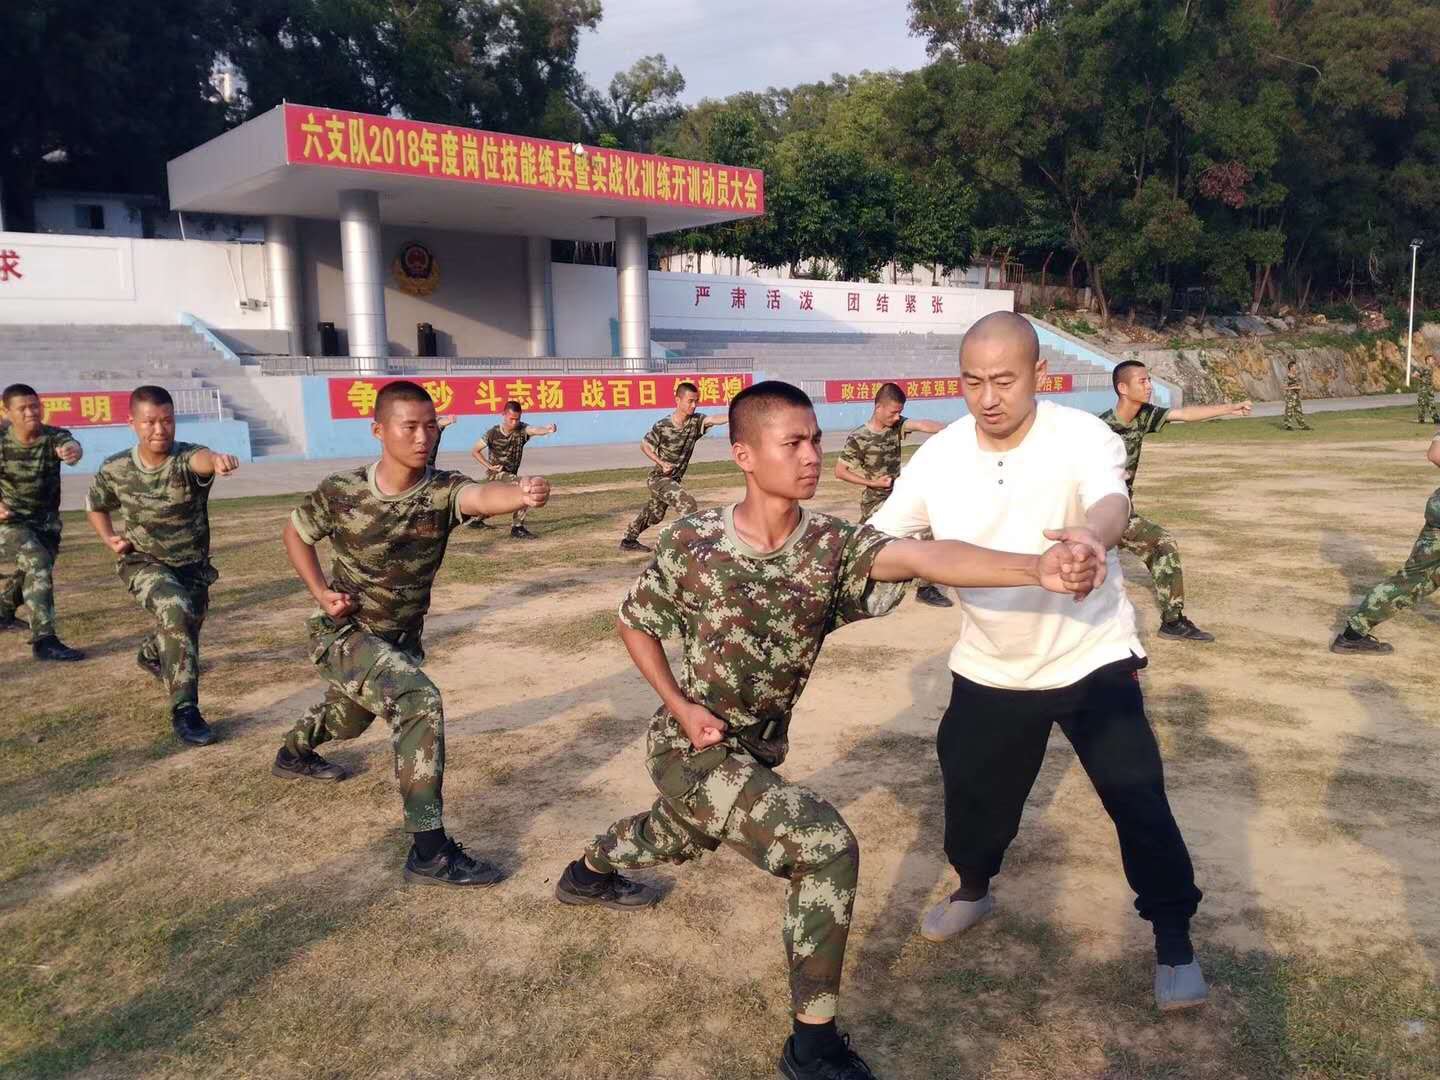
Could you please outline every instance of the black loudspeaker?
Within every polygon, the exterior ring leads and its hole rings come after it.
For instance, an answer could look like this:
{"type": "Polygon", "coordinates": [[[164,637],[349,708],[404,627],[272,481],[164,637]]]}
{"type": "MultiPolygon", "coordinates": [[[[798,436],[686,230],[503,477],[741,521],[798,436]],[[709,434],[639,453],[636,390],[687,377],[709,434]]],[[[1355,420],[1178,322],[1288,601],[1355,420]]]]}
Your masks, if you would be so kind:
{"type": "Polygon", "coordinates": [[[318,322],[317,327],[320,337],[320,351],[322,356],[337,356],[341,355],[337,330],[334,322],[318,322]]]}
{"type": "Polygon", "coordinates": [[[417,324],[417,344],[416,355],[420,357],[434,357],[438,355],[437,348],[437,338],[435,330],[432,324],[422,322],[417,324]]]}

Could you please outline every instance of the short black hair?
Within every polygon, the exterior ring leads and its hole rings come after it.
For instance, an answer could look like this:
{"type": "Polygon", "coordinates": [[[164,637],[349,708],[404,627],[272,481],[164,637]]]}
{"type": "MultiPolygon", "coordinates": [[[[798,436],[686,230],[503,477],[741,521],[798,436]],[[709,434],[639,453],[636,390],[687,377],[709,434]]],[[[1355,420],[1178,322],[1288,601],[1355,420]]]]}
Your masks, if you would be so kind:
{"type": "Polygon", "coordinates": [[[1145,368],[1146,366],[1143,362],[1136,360],[1126,360],[1118,364],[1112,371],[1112,386],[1118,394],[1119,385],[1128,378],[1128,371],[1135,368],[1145,368]]]}
{"type": "Polygon", "coordinates": [[[679,395],[683,393],[689,393],[699,397],[699,388],[695,383],[688,381],[683,381],[675,386],[675,394],[678,400],[679,395]]]}
{"type": "Polygon", "coordinates": [[[1298,361],[1294,359],[1290,359],[1287,363],[1287,369],[1291,367],[1298,367],[1298,361]]]}
{"type": "Polygon", "coordinates": [[[417,383],[407,380],[398,380],[387,384],[379,391],[376,399],[374,417],[377,422],[383,422],[393,404],[402,401],[434,404],[429,393],[417,383]]]}
{"type": "Polygon", "coordinates": [[[764,380],[743,390],[730,401],[728,414],[730,443],[735,443],[749,440],[753,436],[755,427],[767,416],[778,408],[787,407],[802,408],[813,411],[813,403],[808,394],[797,386],[778,380],[764,380]]]}
{"type": "Polygon", "coordinates": [[[9,407],[13,399],[20,397],[39,397],[37,391],[27,384],[15,383],[6,387],[0,397],[5,407],[9,407]]]}
{"type": "Polygon", "coordinates": [[[132,391],[129,401],[129,408],[133,414],[138,404],[149,404],[159,407],[168,406],[174,408],[173,398],[165,388],[157,385],[147,384],[138,387],[132,391]]]}
{"type": "Polygon", "coordinates": [[[512,399],[507,401],[504,407],[504,411],[519,414],[523,413],[523,408],[520,402],[512,399]]]}
{"type": "Polygon", "coordinates": [[[886,382],[880,387],[875,396],[873,403],[877,406],[885,402],[892,402],[903,406],[907,400],[907,396],[903,389],[895,382],[886,382]]]}

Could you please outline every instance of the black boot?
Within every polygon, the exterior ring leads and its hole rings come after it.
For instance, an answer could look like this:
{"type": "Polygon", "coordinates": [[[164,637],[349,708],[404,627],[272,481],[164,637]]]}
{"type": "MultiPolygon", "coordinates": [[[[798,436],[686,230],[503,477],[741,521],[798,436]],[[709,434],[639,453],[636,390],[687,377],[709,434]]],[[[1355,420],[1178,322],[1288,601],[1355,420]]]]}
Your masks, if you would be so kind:
{"type": "Polygon", "coordinates": [[[953,606],[953,601],[932,584],[928,584],[919,587],[916,591],[916,601],[939,608],[949,608],[953,606]]]}
{"type": "Polygon", "coordinates": [[[522,524],[512,526],[510,533],[512,539],[529,540],[534,540],[539,538],[522,524]]]}
{"type": "Polygon", "coordinates": [[[418,884],[451,887],[490,887],[503,880],[506,875],[503,870],[482,860],[478,860],[467,854],[458,842],[450,839],[432,859],[422,860],[412,843],[404,870],[404,880],[418,884]]]}
{"type": "Polygon", "coordinates": [[[49,635],[38,639],[32,643],[32,652],[35,659],[42,661],[74,662],[84,659],[85,654],[81,651],[66,646],[54,635],[49,635]]]}
{"type": "Polygon", "coordinates": [[[649,553],[651,549],[634,538],[624,537],[619,545],[619,550],[629,552],[638,552],[649,553]]]}
{"type": "Polygon", "coordinates": [[[800,1062],[795,1049],[796,1038],[792,1036],[786,1041],[779,1064],[780,1074],[788,1080],[879,1080],[866,1063],[850,1046],[849,1034],[842,1036],[844,1049],[838,1054],[830,1057],[818,1057],[804,1063],[800,1062]]]}
{"type": "Polygon", "coordinates": [[[16,618],[13,612],[8,614],[0,613],[0,631],[24,629],[27,624],[16,618]]]}
{"type": "Polygon", "coordinates": [[[204,719],[196,705],[186,704],[175,708],[172,714],[172,726],[178,738],[189,744],[199,746],[208,745],[216,741],[216,736],[204,719]]]}
{"type": "Polygon", "coordinates": [[[271,770],[273,775],[286,779],[308,779],[335,782],[339,782],[349,775],[344,768],[328,761],[312,751],[296,755],[283,746],[277,753],[271,770]]]}
{"type": "Polygon", "coordinates": [[[616,872],[601,875],[583,865],[583,861],[578,861],[567,866],[558,883],[555,892],[556,898],[562,903],[573,906],[600,906],[618,910],[629,910],[652,906],[660,901],[661,896],[658,890],[626,878],[616,872]],[[591,880],[582,882],[581,875],[591,880]],[[581,868],[577,874],[577,863],[581,868]]]}

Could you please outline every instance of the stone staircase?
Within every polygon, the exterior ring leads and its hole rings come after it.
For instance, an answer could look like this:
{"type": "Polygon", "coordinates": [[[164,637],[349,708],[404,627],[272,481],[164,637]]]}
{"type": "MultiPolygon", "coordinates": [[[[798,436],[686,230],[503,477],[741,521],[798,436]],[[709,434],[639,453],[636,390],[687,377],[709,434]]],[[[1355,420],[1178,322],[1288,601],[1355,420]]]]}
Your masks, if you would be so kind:
{"type": "MultiPolygon", "coordinates": [[[[723,369],[726,357],[753,357],[755,370],[793,381],[821,379],[878,378],[911,379],[955,372],[961,336],[934,334],[794,333],[753,331],[741,332],[676,330],[656,329],[651,339],[677,358],[713,360],[716,370],[723,369]]],[[[1107,376],[1107,370],[1068,351],[1042,345],[1049,372],[1107,376]]]]}
{"type": "Polygon", "coordinates": [[[23,380],[42,392],[81,389],[129,389],[142,382],[154,382],[171,389],[211,388],[220,390],[223,415],[248,424],[254,457],[298,455],[303,451],[281,419],[255,389],[247,367],[239,365],[214,348],[206,337],[187,325],[0,325],[0,378],[6,383],[23,380]]]}

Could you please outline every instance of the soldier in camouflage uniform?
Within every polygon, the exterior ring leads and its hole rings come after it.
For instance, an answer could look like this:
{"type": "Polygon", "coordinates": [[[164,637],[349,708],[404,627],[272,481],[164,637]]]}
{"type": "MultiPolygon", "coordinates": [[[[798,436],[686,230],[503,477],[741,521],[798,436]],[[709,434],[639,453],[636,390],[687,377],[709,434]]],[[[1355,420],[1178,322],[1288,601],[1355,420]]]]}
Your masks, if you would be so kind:
{"type": "MultiPolygon", "coordinates": [[[[506,403],[501,423],[491,427],[472,450],[472,457],[487,469],[488,478],[493,481],[513,483],[518,479],[524,447],[531,438],[555,434],[558,430],[558,425],[534,426],[521,423],[522,407],[520,403],[512,400],[506,403]]],[[[512,515],[511,539],[531,540],[538,538],[524,525],[529,508],[522,507],[512,515]]],[[[482,528],[483,518],[476,518],[470,524],[482,528]]]]}
{"type": "Polygon", "coordinates": [[[1296,361],[1292,360],[1287,363],[1284,393],[1284,414],[1283,425],[1285,430],[1312,430],[1304,418],[1301,402],[1302,386],[1296,361]]]}
{"type": "Polygon", "coordinates": [[[699,397],[698,386],[689,382],[682,382],[676,388],[676,408],[672,414],[656,422],[641,442],[642,451],[655,465],[646,482],[651,498],[629,525],[619,546],[622,551],[649,552],[649,548],[637,539],[642,532],[662,521],[668,508],[683,516],[695,512],[698,503],[680,486],[695,445],[706,432],[727,422],[724,416],[708,416],[696,413],[699,397]]]}
{"type": "Polygon", "coordinates": [[[220,576],[211,563],[208,500],[214,478],[234,473],[240,463],[233,455],[218,453],[202,446],[176,442],[173,400],[161,386],[141,386],[130,395],[131,426],[138,436],[137,446],[108,457],[96,473],[87,497],[88,518],[99,536],[117,555],[117,572],[131,593],[156,621],[156,630],[143,641],[137,657],[138,666],[162,682],[169,694],[172,726],[180,740],[195,745],[208,745],[216,738],[198,708],[199,636],[208,606],[209,588],[220,576]],[[118,510],[125,512],[124,534],[116,534],[111,515],[118,510]]]}
{"type": "Polygon", "coordinates": [[[295,508],[283,532],[287,555],[321,609],[308,622],[312,661],[329,684],[323,701],[309,709],[287,734],[271,768],[282,779],[342,780],[347,772],[314,752],[324,742],[360,737],[378,715],[389,725],[406,831],[413,836],[403,876],[416,883],[446,886],[489,886],[504,878],[500,869],[472,857],[446,835],[443,824],[444,721],[441,693],[423,671],[422,631],[434,581],[452,530],[472,515],[509,513],[523,506],[544,506],[550,487],[542,478],[527,478],[516,484],[479,484],[460,473],[434,470],[428,463],[438,431],[434,406],[425,390],[411,381],[388,383],[377,397],[372,430],[383,448],[379,463],[329,476],[295,508]],[[328,581],[323,572],[314,545],[328,538],[335,558],[328,581]]]}
{"type": "Polygon", "coordinates": [[[1162,614],[1161,635],[1175,640],[1214,641],[1213,635],[1200,629],[1184,615],[1184,585],[1178,545],[1165,528],[1135,513],[1133,490],[1144,436],[1160,431],[1167,423],[1200,422],[1226,416],[1243,416],[1251,413],[1252,402],[1167,409],[1150,404],[1153,388],[1147,367],[1138,361],[1124,361],[1113,370],[1112,383],[1117,395],[1116,405],[1099,416],[1124,442],[1126,453],[1126,480],[1132,506],[1128,527],[1118,546],[1142,559],[1149,573],[1162,614]]]}
{"type": "MultiPolygon", "coordinates": [[[[935,421],[909,419],[901,413],[907,399],[905,393],[896,383],[886,382],[876,393],[872,418],[849,434],[836,465],[835,474],[838,479],[862,487],[859,521],[864,523],[883,505],[901,468],[901,447],[906,436],[915,432],[934,434],[945,426],[935,421]]],[[[917,581],[916,600],[933,606],[947,608],[954,603],[933,585],[917,581]]]]}
{"type": "MultiPolygon", "coordinates": [[[[1426,504],[1424,524],[1403,567],[1389,578],[1373,587],[1331,645],[1331,652],[1392,653],[1393,646],[1374,638],[1370,631],[1377,625],[1415,604],[1440,588],[1440,487],[1430,494],[1426,504]]],[[[1430,441],[1426,460],[1440,468],[1440,434],[1430,441]]]]}
{"type": "Polygon", "coordinates": [[[68,430],[44,424],[42,402],[34,389],[24,384],[13,384],[3,391],[4,411],[9,421],[0,433],[0,563],[5,577],[0,582],[0,630],[21,627],[14,614],[22,602],[29,608],[32,654],[41,661],[79,661],[84,654],[63,644],[56,635],[53,589],[53,568],[60,546],[62,527],[59,511],[61,488],[60,463],[75,465],[82,457],[81,447],[68,430]]]}
{"type": "Polygon", "coordinates": [[[740,392],[730,406],[732,451],[748,485],[741,504],[689,514],[662,532],[652,560],[619,608],[620,632],[634,661],[663,700],[651,723],[645,757],[659,796],[649,811],[617,822],[564,870],[555,892],[561,903],[633,910],[658,902],[656,890],[620,875],[619,870],[686,862],[724,845],[791,885],[783,931],[796,1022],[779,1064],[783,1076],[863,1080],[874,1076],[834,1028],[842,965],[858,879],[858,841],[837,811],[823,798],[775,772],[786,757],[791,713],[807,681],[826,635],[845,624],[889,612],[901,600],[901,583],[919,574],[955,586],[1042,585],[1055,591],[1088,592],[1098,565],[1090,554],[1058,545],[1042,557],[1007,555],[962,544],[892,539],[866,526],[807,511],[798,504],[814,494],[821,464],[820,433],[808,396],[788,383],[764,382],[740,392]],[[683,667],[678,683],[667,662],[660,640],[676,636],[683,640],[683,667]]]}
{"type": "Polygon", "coordinates": [[[1437,408],[1434,375],[1436,367],[1436,358],[1433,354],[1427,356],[1420,365],[1417,374],[1418,383],[1417,390],[1417,402],[1418,422],[1440,424],[1440,408],[1437,408]]]}

